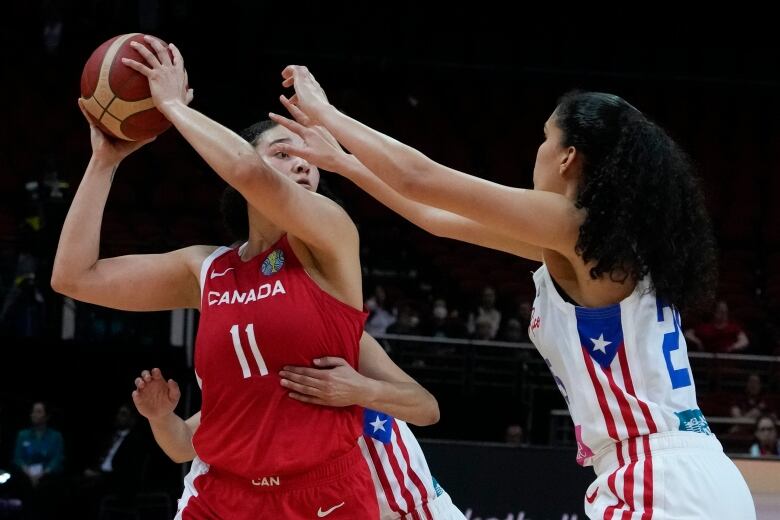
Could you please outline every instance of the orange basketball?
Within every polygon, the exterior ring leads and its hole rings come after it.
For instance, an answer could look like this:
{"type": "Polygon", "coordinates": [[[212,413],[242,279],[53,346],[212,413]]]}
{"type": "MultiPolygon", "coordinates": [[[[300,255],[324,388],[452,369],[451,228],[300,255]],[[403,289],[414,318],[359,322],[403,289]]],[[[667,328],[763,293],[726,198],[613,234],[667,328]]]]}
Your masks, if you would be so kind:
{"type": "Polygon", "coordinates": [[[150,45],[144,41],[144,34],[132,33],[117,36],[105,42],[93,52],[84,67],[81,79],[81,94],[86,110],[101,129],[112,136],[129,141],[144,140],[160,134],[171,126],[170,122],[157,110],[151,97],[147,77],[121,63],[122,58],[129,58],[144,64],[146,60],[130,45],[131,41],[139,42],[154,52],[150,45]]]}

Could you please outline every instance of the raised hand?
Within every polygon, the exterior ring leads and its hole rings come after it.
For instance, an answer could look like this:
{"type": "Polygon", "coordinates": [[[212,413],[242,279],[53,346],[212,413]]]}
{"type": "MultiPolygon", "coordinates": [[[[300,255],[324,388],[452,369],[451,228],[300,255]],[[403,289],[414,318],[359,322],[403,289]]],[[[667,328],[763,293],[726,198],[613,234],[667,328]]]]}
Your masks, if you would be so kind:
{"type": "Polygon", "coordinates": [[[294,86],[295,94],[290,100],[291,103],[299,107],[301,111],[307,115],[311,120],[311,122],[315,124],[319,121],[318,117],[321,111],[329,107],[330,104],[324,91],[309,70],[305,66],[293,65],[289,65],[282,72],[283,81],[282,85],[286,88],[294,86]]]}
{"type": "Polygon", "coordinates": [[[188,105],[194,95],[194,91],[189,88],[187,73],[184,67],[183,57],[177,47],[173,43],[166,46],[158,39],[147,35],[143,38],[155,51],[150,51],[146,46],[134,41],[129,44],[144,57],[145,64],[123,57],[122,62],[127,66],[146,76],[148,80],[152,97],[157,108],[164,113],[167,104],[181,102],[188,105]]]}
{"type": "Polygon", "coordinates": [[[155,138],[139,141],[128,141],[114,138],[106,134],[96,125],[94,120],[85,109],[82,98],[78,102],[80,110],[89,124],[90,128],[90,136],[93,155],[96,158],[109,164],[118,164],[126,157],[146,144],[154,140],[155,138]]]}
{"type": "Polygon", "coordinates": [[[162,418],[174,412],[180,398],[181,394],[178,384],[172,379],[166,381],[159,368],[153,368],[151,372],[144,370],[139,377],[135,379],[136,390],[132,394],[132,398],[139,413],[151,421],[162,418]]]}

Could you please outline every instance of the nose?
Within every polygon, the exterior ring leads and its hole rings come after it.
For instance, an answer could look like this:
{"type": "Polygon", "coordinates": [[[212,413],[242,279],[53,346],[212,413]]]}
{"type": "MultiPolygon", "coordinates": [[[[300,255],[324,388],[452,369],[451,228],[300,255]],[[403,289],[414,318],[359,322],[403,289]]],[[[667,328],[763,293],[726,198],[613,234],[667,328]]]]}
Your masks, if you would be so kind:
{"type": "Polygon", "coordinates": [[[310,164],[302,158],[297,158],[293,166],[293,172],[297,174],[307,174],[310,172],[311,168],[310,164]]]}

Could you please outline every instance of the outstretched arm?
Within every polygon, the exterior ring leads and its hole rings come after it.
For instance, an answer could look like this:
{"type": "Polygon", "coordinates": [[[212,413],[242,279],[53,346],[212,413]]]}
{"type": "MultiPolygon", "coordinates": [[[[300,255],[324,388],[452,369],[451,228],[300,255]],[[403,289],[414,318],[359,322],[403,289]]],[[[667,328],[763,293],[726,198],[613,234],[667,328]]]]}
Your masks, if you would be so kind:
{"type": "Polygon", "coordinates": [[[369,170],[355,157],[344,152],[335,140],[324,127],[316,125],[297,107],[281,96],[282,102],[294,118],[294,121],[275,114],[270,115],[271,119],[299,135],[305,141],[303,146],[287,144],[284,149],[286,153],[300,157],[321,168],[341,175],[349,179],[370,195],[389,208],[419,227],[436,236],[459,240],[506,252],[522,257],[538,261],[542,261],[542,252],[540,248],[517,240],[509,233],[505,233],[473,220],[448,211],[423,204],[401,195],[369,170]]]}
{"type": "Polygon", "coordinates": [[[420,152],[345,115],[329,104],[320,86],[305,67],[289,66],[283,72],[284,86],[294,86],[296,94],[292,101],[315,122],[324,126],[367,168],[404,197],[463,216],[489,227],[510,234],[514,239],[534,246],[558,251],[567,256],[573,255],[582,215],[566,197],[555,193],[513,188],[495,183],[449,168],[430,159],[420,152]]]}

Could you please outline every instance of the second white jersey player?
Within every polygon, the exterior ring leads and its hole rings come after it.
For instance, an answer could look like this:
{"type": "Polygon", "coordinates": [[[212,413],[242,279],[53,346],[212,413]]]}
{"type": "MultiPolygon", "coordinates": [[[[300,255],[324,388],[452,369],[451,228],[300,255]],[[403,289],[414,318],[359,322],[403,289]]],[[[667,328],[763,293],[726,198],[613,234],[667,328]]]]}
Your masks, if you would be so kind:
{"type": "Polygon", "coordinates": [[[590,518],[639,518],[643,520],[667,518],[755,518],[752,498],[741,474],[724,453],[696,402],[696,393],[678,312],[654,296],[647,279],[638,282],[632,294],[618,304],[599,308],[585,308],[566,301],[553,282],[545,264],[533,274],[537,291],[529,331],[530,337],[546,361],[571,413],[578,447],[577,460],[581,465],[593,465],[598,477],[586,492],[585,509],[590,518]]]}

